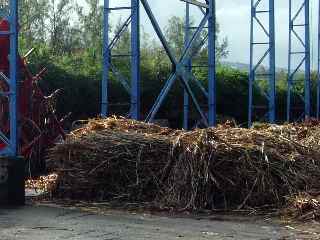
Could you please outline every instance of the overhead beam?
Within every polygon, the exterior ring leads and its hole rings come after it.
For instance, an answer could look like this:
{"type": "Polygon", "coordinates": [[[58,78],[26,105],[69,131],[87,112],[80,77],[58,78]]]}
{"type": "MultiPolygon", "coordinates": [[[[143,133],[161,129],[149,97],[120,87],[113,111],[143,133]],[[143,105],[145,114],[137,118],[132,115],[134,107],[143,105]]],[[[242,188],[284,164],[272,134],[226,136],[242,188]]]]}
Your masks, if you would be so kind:
{"type": "Polygon", "coordinates": [[[187,3],[203,8],[209,9],[209,5],[206,4],[195,0],[179,0],[186,3],[187,3]]]}

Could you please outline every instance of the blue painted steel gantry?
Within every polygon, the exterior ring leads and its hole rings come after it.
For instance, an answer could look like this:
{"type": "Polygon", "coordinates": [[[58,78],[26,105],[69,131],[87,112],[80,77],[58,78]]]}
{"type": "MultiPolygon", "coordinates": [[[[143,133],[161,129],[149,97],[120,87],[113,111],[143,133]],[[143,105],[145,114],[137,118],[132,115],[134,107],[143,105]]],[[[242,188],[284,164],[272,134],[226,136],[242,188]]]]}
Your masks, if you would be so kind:
{"type": "MultiPolygon", "coordinates": [[[[148,0],[131,0],[131,5],[127,7],[120,7],[110,8],[109,0],[104,0],[103,80],[102,84],[101,115],[108,116],[108,92],[109,74],[111,70],[131,96],[130,117],[136,119],[140,119],[140,50],[139,33],[140,25],[139,21],[140,9],[140,2],[144,9],[172,64],[173,70],[155,102],[146,119],[147,122],[152,122],[168,94],[174,82],[179,79],[185,90],[184,99],[184,127],[189,128],[188,118],[190,103],[192,103],[206,125],[213,126],[216,122],[216,95],[215,22],[215,0],[184,0],[186,8],[186,26],[184,51],[179,59],[175,57],[149,5],[148,0]],[[193,49],[202,31],[208,27],[208,35],[201,43],[208,42],[208,79],[209,85],[207,90],[196,78],[192,72],[192,65],[193,49]],[[129,54],[131,61],[131,78],[129,82],[112,63],[112,50],[119,40],[121,34],[131,25],[131,50],[129,54]],[[109,38],[109,11],[130,10],[131,14],[113,38],[109,38]],[[207,115],[202,109],[190,85],[193,80],[208,100],[209,111],[207,115]],[[203,17],[194,32],[190,32],[190,6],[199,8],[203,12],[203,17]]],[[[276,117],[275,100],[275,42],[274,19],[274,0],[251,0],[251,32],[249,94],[249,126],[252,122],[254,111],[254,90],[258,88],[254,85],[260,77],[259,67],[269,55],[269,65],[266,72],[262,74],[268,85],[266,95],[268,102],[268,122],[274,122],[276,117]],[[254,23],[258,24],[268,39],[264,42],[255,42],[255,34],[254,23]],[[258,60],[254,59],[257,45],[266,45],[266,50],[258,60]],[[260,14],[268,14],[269,24],[265,24],[259,19],[260,14]],[[259,9],[260,4],[264,1],[268,1],[268,9],[259,9]]],[[[294,105],[291,98],[293,89],[299,85],[297,75],[304,64],[304,80],[303,84],[304,95],[302,99],[304,103],[304,116],[308,118],[311,114],[310,79],[310,43],[309,0],[304,0],[299,9],[293,13],[292,0],[289,0],[289,8],[290,14],[289,25],[288,84],[287,120],[291,120],[294,105]],[[296,28],[303,28],[305,33],[303,37],[296,28]],[[301,59],[296,66],[294,60],[298,55],[301,59]],[[304,50],[294,50],[298,43],[304,50]],[[297,23],[301,16],[305,19],[303,23],[297,23]]],[[[0,32],[2,36],[10,36],[10,68],[9,79],[1,74],[1,81],[8,81],[9,89],[1,93],[1,97],[8,99],[9,107],[9,117],[10,125],[9,132],[0,132],[0,140],[6,144],[6,148],[0,152],[0,156],[16,156],[18,152],[18,127],[17,86],[19,71],[17,62],[18,56],[18,0],[9,0],[9,11],[8,19],[10,23],[10,32],[0,32]]],[[[319,115],[320,101],[320,74],[318,74],[317,114],[319,115]]],[[[320,70],[320,56],[317,66],[320,70]]],[[[319,30],[319,41],[320,45],[320,27],[319,30]]]]}
{"type": "MultiPolygon", "coordinates": [[[[140,61],[139,36],[139,4],[140,1],[156,33],[172,64],[173,70],[165,84],[146,118],[146,122],[152,122],[167,96],[174,83],[178,79],[185,89],[184,102],[184,127],[188,128],[189,99],[190,99],[201,117],[203,123],[208,126],[213,126],[216,122],[215,78],[216,67],[215,62],[215,0],[206,0],[205,3],[193,0],[183,0],[186,4],[186,27],[185,46],[181,57],[178,60],[170,48],[168,43],[147,0],[131,0],[131,7],[125,8],[132,10],[131,19],[131,54],[132,59],[131,74],[131,117],[135,119],[139,119],[140,109],[140,83],[139,85],[140,75],[139,69],[140,61]],[[191,68],[192,50],[203,29],[208,26],[208,36],[205,38],[208,43],[208,79],[209,85],[207,91],[192,73],[191,68]],[[191,35],[190,28],[189,13],[190,5],[200,8],[203,14],[203,17],[199,25],[191,35]],[[190,81],[194,81],[208,99],[209,112],[207,116],[201,108],[199,103],[190,85],[190,81]]],[[[122,29],[127,27],[130,20],[126,21],[123,28],[116,34],[113,40],[109,42],[109,11],[123,9],[123,7],[117,8],[109,8],[110,0],[104,0],[104,51],[103,70],[102,93],[102,116],[108,115],[108,90],[109,70],[115,72],[112,67],[111,59],[112,43],[117,40],[122,32],[122,29]]],[[[124,80],[120,78],[120,82],[124,82],[124,80]]],[[[124,84],[128,89],[128,84],[124,84]]]]}
{"type": "MultiPolygon", "coordinates": [[[[198,29],[198,27],[194,27],[190,26],[190,10],[191,6],[201,9],[200,10],[204,15],[209,14],[207,26],[208,31],[197,46],[195,46],[194,50],[185,61],[185,68],[189,79],[188,80],[196,84],[196,86],[200,89],[202,93],[208,100],[208,122],[209,126],[214,126],[216,123],[216,101],[215,97],[216,77],[215,40],[215,34],[211,34],[215,32],[216,21],[215,16],[215,1],[213,1],[211,6],[209,1],[206,2],[206,4],[201,4],[200,2],[181,0],[186,2],[185,31],[185,49],[187,48],[189,43],[191,34],[191,30],[198,29]],[[205,65],[201,64],[196,66],[192,65],[192,58],[196,56],[198,51],[207,43],[208,49],[208,63],[205,65]],[[208,68],[208,84],[209,92],[203,85],[196,77],[192,72],[193,68],[208,68]]],[[[183,128],[188,130],[190,126],[189,122],[189,118],[190,102],[189,95],[186,89],[184,91],[184,117],[183,128]]]]}
{"type": "Polygon", "coordinates": [[[309,118],[311,115],[311,98],[310,94],[311,90],[310,81],[311,83],[310,64],[310,37],[309,0],[303,0],[300,6],[295,11],[293,4],[298,2],[293,0],[289,0],[289,41],[288,64],[288,74],[287,107],[287,121],[296,120],[303,118],[309,118]],[[293,90],[297,89],[299,92],[299,84],[302,85],[303,95],[298,95],[304,103],[304,110],[297,119],[293,119],[293,113],[297,111],[292,103],[292,96],[293,90]],[[296,76],[304,69],[304,79],[302,80],[296,76]],[[299,22],[302,18],[304,22],[299,22]],[[301,27],[303,31],[303,34],[301,34],[301,27]]]}
{"type": "Polygon", "coordinates": [[[275,26],[274,19],[275,21],[274,8],[274,0],[251,0],[251,16],[250,39],[250,60],[249,83],[249,95],[248,118],[249,128],[255,119],[256,113],[255,115],[256,110],[265,108],[265,106],[261,106],[255,105],[254,99],[255,91],[257,90],[261,91],[266,98],[268,103],[267,110],[268,108],[268,120],[270,123],[274,123],[276,119],[276,96],[275,73],[275,26]],[[264,37],[264,41],[256,41],[256,31],[262,30],[264,37]],[[266,70],[262,72],[263,64],[266,59],[269,59],[268,65],[266,70]],[[263,47],[263,51],[261,55],[257,56],[259,54],[258,47],[263,47]],[[266,15],[269,17],[266,18],[262,15],[266,15]],[[261,82],[265,83],[263,87],[261,82]],[[264,23],[265,19],[269,19],[264,23]],[[267,88],[266,90],[262,88],[267,88]]]}
{"type": "MultiPolygon", "coordinates": [[[[148,0],[131,0],[132,15],[110,43],[116,42],[123,29],[131,23],[132,55],[131,86],[124,80],[111,63],[111,56],[112,44],[108,45],[108,14],[110,10],[129,9],[127,8],[109,8],[109,0],[105,0],[104,59],[104,69],[102,89],[102,115],[107,116],[108,96],[108,74],[111,69],[126,89],[131,93],[131,117],[138,119],[140,107],[139,66],[139,2],[141,2],[159,39],[163,46],[173,66],[173,70],[150,111],[146,119],[147,123],[153,121],[174,82],[179,79],[184,87],[184,129],[189,127],[189,118],[190,98],[202,120],[208,127],[216,124],[216,85],[215,32],[215,0],[180,0],[186,3],[185,42],[184,51],[180,59],[176,59],[169,46],[149,5],[148,0]],[[191,48],[207,23],[208,35],[206,39],[208,43],[208,76],[209,82],[208,91],[192,73],[192,59],[191,48]],[[190,81],[194,81],[208,100],[209,111],[206,115],[201,108],[190,86],[190,81]],[[190,18],[190,5],[200,8],[204,16],[195,32],[191,35],[190,18]]],[[[276,75],[275,52],[275,25],[274,0],[251,0],[250,62],[249,81],[249,91],[248,122],[251,127],[253,120],[262,120],[259,116],[263,109],[267,109],[266,120],[272,123],[276,122],[276,75]],[[266,98],[267,106],[256,106],[255,93],[258,89],[266,98]],[[263,31],[265,39],[261,41],[256,39],[257,30],[263,31]],[[260,47],[264,47],[263,52],[259,51],[260,47]]],[[[287,102],[287,118],[289,122],[293,110],[292,97],[292,91],[298,84],[297,76],[301,67],[305,62],[305,77],[303,86],[304,94],[303,101],[305,105],[304,116],[309,117],[311,113],[310,84],[310,41],[309,18],[309,0],[304,0],[300,8],[293,15],[292,0],[289,0],[289,10],[290,14],[289,31],[288,93],[287,102]],[[294,39],[304,47],[303,51],[294,51],[294,39]],[[302,60],[295,67],[293,59],[298,56],[303,56],[302,60]],[[304,26],[304,38],[295,30],[304,26]],[[304,23],[296,23],[297,19],[304,14],[304,23]]],[[[320,77],[319,75],[318,98],[318,113],[320,106],[320,77]]]]}
{"type": "Polygon", "coordinates": [[[0,130],[0,140],[7,146],[2,150],[0,152],[0,156],[16,157],[18,153],[18,134],[17,127],[18,129],[17,94],[17,86],[19,73],[18,70],[18,0],[9,0],[8,6],[2,5],[3,8],[7,7],[8,11],[3,12],[8,12],[7,19],[10,24],[10,32],[0,32],[0,36],[10,36],[10,54],[9,58],[10,66],[9,77],[0,72],[0,81],[7,81],[8,89],[0,92],[1,98],[8,98],[9,114],[9,132],[4,132],[0,130]]]}
{"type": "Polygon", "coordinates": [[[130,114],[131,118],[139,120],[140,116],[140,50],[139,17],[140,7],[139,0],[131,0],[131,5],[124,7],[116,7],[110,8],[110,0],[104,0],[104,20],[103,39],[103,76],[101,92],[102,99],[101,100],[101,116],[107,116],[109,103],[108,99],[109,71],[111,70],[116,78],[130,95],[131,97],[131,101],[130,114]],[[123,58],[127,56],[131,58],[131,80],[130,83],[112,63],[112,58],[117,56],[112,55],[112,51],[120,39],[122,34],[127,30],[131,24],[131,51],[126,55],[122,55],[123,58]],[[109,22],[109,15],[111,11],[120,11],[122,10],[131,10],[130,16],[126,19],[113,38],[109,42],[109,31],[110,27],[109,22]]]}

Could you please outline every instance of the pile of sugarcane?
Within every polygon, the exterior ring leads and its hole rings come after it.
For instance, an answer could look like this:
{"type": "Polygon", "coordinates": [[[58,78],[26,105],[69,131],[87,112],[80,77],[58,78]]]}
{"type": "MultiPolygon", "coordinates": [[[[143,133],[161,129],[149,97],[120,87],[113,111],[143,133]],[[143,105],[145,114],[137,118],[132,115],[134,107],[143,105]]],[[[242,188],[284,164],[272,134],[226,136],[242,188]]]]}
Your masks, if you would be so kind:
{"type": "Polygon", "coordinates": [[[170,135],[175,135],[175,131],[170,129],[161,128],[156,125],[151,125],[123,119],[110,118],[105,120],[91,120],[86,126],[71,133],[63,144],[58,144],[50,151],[48,163],[49,167],[59,175],[58,182],[57,195],[64,197],[92,199],[108,199],[112,198],[141,200],[140,199],[150,200],[158,193],[157,179],[165,167],[168,162],[171,158],[170,150],[171,146],[171,140],[167,137],[170,135]]]}
{"type": "Polygon", "coordinates": [[[114,118],[90,120],[85,126],[72,132],[64,143],[58,144],[50,151],[48,158],[48,167],[58,175],[56,187],[53,191],[53,195],[57,197],[90,200],[115,200],[131,202],[152,202],[160,207],[169,207],[180,210],[189,209],[240,209],[249,207],[282,206],[285,202],[285,197],[310,189],[319,188],[320,176],[320,151],[305,144],[305,137],[302,142],[297,141],[297,136],[301,134],[300,129],[292,130],[292,125],[288,125],[281,130],[277,129],[275,125],[262,126],[251,129],[232,128],[226,125],[221,125],[216,128],[194,130],[190,132],[173,130],[168,128],[162,128],[156,125],[118,118],[114,118]],[[293,133],[289,134],[291,129],[293,133]]]}
{"type": "Polygon", "coordinates": [[[291,140],[296,141],[305,146],[309,148],[313,148],[315,150],[320,150],[320,121],[313,119],[309,119],[304,122],[300,123],[295,123],[283,125],[260,124],[253,127],[257,130],[259,130],[271,132],[276,135],[280,135],[280,136],[291,140]]]}
{"type": "Polygon", "coordinates": [[[309,191],[309,193],[304,192],[288,197],[288,203],[286,207],[282,210],[282,216],[287,220],[297,220],[305,222],[306,221],[316,220],[320,220],[320,192],[309,191]]]}
{"type": "Polygon", "coordinates": [[[46,176],[41,176],[37,178],[33,179],[27,179],[25,182],[25,188],[28,189],[33,189],[36,191],[42,192],[45,193],[50,193],[50,192],[55,190],[58,176],[56,175],[58,174],[50,174],[46,176]]]}

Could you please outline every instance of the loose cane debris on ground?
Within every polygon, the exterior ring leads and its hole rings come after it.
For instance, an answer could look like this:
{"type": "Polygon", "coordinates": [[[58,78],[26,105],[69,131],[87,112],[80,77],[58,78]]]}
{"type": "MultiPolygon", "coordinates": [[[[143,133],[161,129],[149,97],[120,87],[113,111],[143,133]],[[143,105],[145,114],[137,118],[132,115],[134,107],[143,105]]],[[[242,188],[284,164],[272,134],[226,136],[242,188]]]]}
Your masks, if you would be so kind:
{"type": "Polygon", "coordinates": [[[287,207],[283,210],[282,211],[282,215],[285,219],[290,220],[297,220],[305,222],[307,221],[314,220],[320,220],[320,192],[314,193],[316,192],[309,191],[309,193],[304,192],[291,197],[289,197],[287,207]]]}
{"type": "Polygon", "coordinates": [[[260,125],[250,129],[234,128],[227,125],[221,125],[216,128],[200,129],[189,132],[160,127],[156,125],[113,117],[113,118],[91,120],[84,126],[72,132],[64,143],[58,144],[51,150],[48,156],[48,167],[59,176],[51,192],[54,197],[97,201],[114,200],[126,202],[151,202],[160,208],[170,208],[178,210],[224,209],[225,210],[253,208],[274,207],[281,208],[287,205],[287,196],[294,196],[312,189],[319,189],[320,175],[320,152],[318,148],[318,141],[320,134],[320,127],[318,123],[312,121],[298,125],[260,125]]]}
{"type": "Polygon", "coordinates": [[[38,191],[44,193],[48,193],[52,191],[56,188],[56,186],[58,175],[56,174],[50,174],[46,176],[40,176],[39,178],[35,179],[29,179],[25,181],[25,187],[28,189],[33,189],[37,192],[38,191]]]}

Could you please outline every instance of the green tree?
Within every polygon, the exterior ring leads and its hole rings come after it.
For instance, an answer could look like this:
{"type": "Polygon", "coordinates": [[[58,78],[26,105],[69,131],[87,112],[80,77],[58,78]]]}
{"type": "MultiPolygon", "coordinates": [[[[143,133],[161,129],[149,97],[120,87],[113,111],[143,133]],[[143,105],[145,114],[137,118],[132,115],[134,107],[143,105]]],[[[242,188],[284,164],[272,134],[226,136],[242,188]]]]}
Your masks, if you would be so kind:
{"type": "MultiPolygon", "coordinates": [[[[185,30],[185,20],[181,17],[174,16],[169,19],[168,24],[165,29],[165,36],[166,36],[170,46],[173,50],[176,56],[181,56],[182,52],[184,48],[185,30]]],[[[219,36],[220,30],[218,22],[216,25],[216,55],[218,63],[220,60],[228,55],[228,42],[226,38],[222,39],[222,41],[219,40],[219,36]]],[[[200,44],[205,39],[207,35],[207,31],[203,30],[199,37],[195,41],[193,46],[192,53],[196,54],[197,52],[201,59],[207,57],[207,44],[200,44]]],[[[189,26],[194,26],[195,24],[192,19],[189,26]]],[[[195,30],[194,30],[190,32],[191,36],[195,30]]]]}
{"type": "Polygon", "coordinates": [[[88,49],[90,49],[91,54],[90,54],[93,59],[97,64],[101,60],[102,52],[102,46],[103,38],[102,40],[103,26],[103,6],[99,5],[100,0],[85,0],[87,7],[85,8],[81,6],[77,5],[77,12],[80,24],[80,30],[81,30],[83,46],[88,49]]]}
{"type": "MultiPolygon", "coordinates": [[[[113,51],[119,54],[121,53],[123,54],[127,54],[130,52],[131,44],[131,34],[130,29],[126,28],[125,31],[123,31],[113,51]]],[[[120,19],[116,25],[113,32],[116,34],[120,31],[122,26],[123,26],[123,21],[120,19]]]]}
{"type": "Polygon", "coordinates": [[[20,2],[21,6],[19,9],[20,11],[20,37],[22,41],[22,47],[28,48],[29,47],[36,44],[44,44],[47,39],[47,30],[46,21],[48,17],[49,6],[49,2],[46,0],[23,0],[20,2]]]}
{"type": "Polygon", "coordinates": [[[73,41],[70,40],[70,36],[74,33],[71,26],[71,16],[74,9],[72,0],[50,0],[50,4],[48,13],[49,27],[48,25],[50,39],[49,42],[51,48],[56,55],[58,55],[65,52],[70,53],[72,49],[72,45],[73,41]]]}

